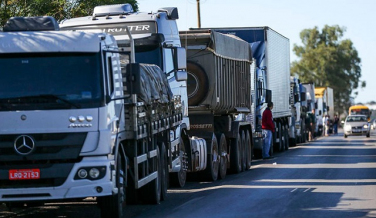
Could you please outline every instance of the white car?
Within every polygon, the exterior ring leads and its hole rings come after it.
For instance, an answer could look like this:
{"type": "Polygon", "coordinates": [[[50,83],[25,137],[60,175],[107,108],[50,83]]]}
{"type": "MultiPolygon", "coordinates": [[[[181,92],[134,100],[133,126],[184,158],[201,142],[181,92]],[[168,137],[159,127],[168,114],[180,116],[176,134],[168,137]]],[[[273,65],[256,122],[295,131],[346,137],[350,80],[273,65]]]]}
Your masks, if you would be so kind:
{"type": "Polygon", "coordinates": [[[367,118],[365,115],[351,115],[347,116],[345,121],[341,123],[344,123],[344,138],[347,138],[347,136],[354,135],[361,135],[359,136],[365,135],[366,137],[370,137],[370,123],[368,123],[367,118]]]}

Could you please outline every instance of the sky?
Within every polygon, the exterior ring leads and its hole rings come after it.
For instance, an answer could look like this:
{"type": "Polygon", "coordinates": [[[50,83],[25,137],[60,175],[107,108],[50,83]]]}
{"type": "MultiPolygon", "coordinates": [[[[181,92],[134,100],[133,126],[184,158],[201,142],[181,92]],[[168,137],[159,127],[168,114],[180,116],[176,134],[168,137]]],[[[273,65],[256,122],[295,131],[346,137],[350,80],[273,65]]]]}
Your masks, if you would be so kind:
{"type": "MultiPolygon", "coordinates": [[[[347,29],[342,39],[350,39],[353,43],[361,60],[362,77],[359,80],[367,82],[366,88],[354,90],[359,93],[355,100],[356,103],[366,103],[372,101],[376,101],[376,87],[372,70],[376,69],[376,30],[375,26],[376,16],[375,10],[376,6],[376,0],[314,0],[314,1],[302,0],[200,0],[201,22],[201,27],[246,27],[267,26],[271,28],[290,39],[290,61],[298,60],[292,51],[293,44],[302,45],[299,34],[304,29],[311,29],[317,26],[320,30],[326,25],[338,25],[347,29]]],[[[137,0],[139,7],[139,11],[150,12],[156,12],[159,8],[166,7],[178,7],[179,14],[178,25],[179,30],[187,30],[192,27],[198,27],[197,16],[197,0],[137,0]]]]}

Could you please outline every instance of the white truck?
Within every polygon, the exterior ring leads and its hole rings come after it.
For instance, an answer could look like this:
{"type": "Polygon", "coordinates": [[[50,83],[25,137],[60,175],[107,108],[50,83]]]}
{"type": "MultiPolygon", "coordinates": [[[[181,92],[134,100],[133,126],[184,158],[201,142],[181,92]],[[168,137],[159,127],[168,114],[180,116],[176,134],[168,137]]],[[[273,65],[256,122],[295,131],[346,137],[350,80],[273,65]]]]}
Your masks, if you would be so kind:
{"type": "MultiPolygon", "coordinates": [[[[159,203],[162,193],[163,170],[167,163],[167,148],[172,143],[171,132],[176,132],[182,121],[182,108],[180,99],[174,98],[167,80],[160,68],[155,65],[130,63],[130,52],[120,52],[113,36],[103,33],[90,33],[66,31],[60,31],[57,23],[52,17],[17,17],[9,20],[0,34],[1,42],[0,51],[1,75],[0,110],[0,161],[2,166],[0,170],[0,202],[5,203],[10,207],[48,202],[78,200],[90,197],[95,197],[101,209],[101,217],[122,217],[126,201],[126,193],[133,193],[133,199],[154,203],[159,203]]],[[[182,70],[187,66],[174,55],[174,61],[182,70]]],[[[170,151],[170,164],[172,158],[180,158],[180,152],[170,151]]]]}
{"type": "MultiPolygon", "coordinates": [[[[143,63],[154,64],[160,67],[167,77],[174,96],[181,99],[183,111],[183,121],[176,130],[170,132],[171,143],[165,144],[167,152],[167,160],[166,167],[163,171],[162,186],[162,198],[166,197],[169,180],[171,185],[183,187],[186,180],[186,153],[184,144],[190,143],[187,137],[184,137],[184,131],[189,128],[188,109],[186,85],[187,73],[184,71],[175,71],[174,66],[178,64],[186,64],[186,60],[185,49],[181,47],[176,20],[178,19],[178,11],[176,7],[161,8],[156,12],[134,12],[130,4],[118,4],[116,5],[106,5],[94,7],[93,16],[82,17],[65,20],[60,23],[61,29],[68,30],[90,32],[104,32],[113,35],[117,42],[120,51],[129,51],[133,48],[135,49],[130,54],[134,54],[134,58],[137,63],[143,63]],[[128,27],[130,34],[126,30],[128,27]],[[178,60],[173,58],[178,56],[178,60]],[[176,64],[176,60],[180,62],[176,64]]],[[[134,193],[130,193],[127,197],[127,201],[133,201],[134,197],[134,193]]],[[[120,55],[121,60],[124,55],[120,55]]]]}
{"type": "Polygon", "coordinates": [[[306,90],[297,77],[291,77],[290,80],[291,89],[290,93],[291,105],[291,116],[289,119],[289,140],[290,146],[294,146],[299,143],[303,142],[304,136],[305,123],[306,107],[306,90]]]}
{"type": "Polygon", "coordinates": [[[329,115],[332,120],[334,117],[334,104],[333,89],[329,87],[315,87],[315,96],[317,107],[317,111],[322,111],[322,115],[325,116],[325,115],[329,115]]]}

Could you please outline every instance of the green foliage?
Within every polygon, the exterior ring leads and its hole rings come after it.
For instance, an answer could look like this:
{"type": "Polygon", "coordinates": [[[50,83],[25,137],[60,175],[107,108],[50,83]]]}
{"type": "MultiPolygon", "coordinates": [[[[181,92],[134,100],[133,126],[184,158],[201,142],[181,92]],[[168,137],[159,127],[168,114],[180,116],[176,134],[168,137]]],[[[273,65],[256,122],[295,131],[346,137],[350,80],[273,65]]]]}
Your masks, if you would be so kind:
{"type": "Polygon", "coordinates": [[[298,75],[302,82],[314,82],[316,87],[323,86],[328,86],[333,88],[335,109],[340,114],[349,107],[350,97],[353,90],[359,87],[365,87],[366,85],[365,81],[360,81],[361,73],[361,60],[358,56],[358,52],[353,45],[352,41],[348,39],[341,40],[346,29],[337,25],[333,26],[326,25],[320,32],[317,27],[310,29],[304,29],[300,34],[303,46],[294,45],[293,49],[294,53],[298,56],[299,60],[292,63],[291,72],[292,75],[298,75]]]}
{"type": "Polygon", "coordinates": [[[137,0],[0,0],[0,26],[2,27],[10,17],[21,16],[50,16],[55,17],[58,21],[75,17],[87,16],[92,15],[94,7],[99,5],[122,4],[126,3],[130,3],[135,11],[138,11],[138,5],[137,0]]]}

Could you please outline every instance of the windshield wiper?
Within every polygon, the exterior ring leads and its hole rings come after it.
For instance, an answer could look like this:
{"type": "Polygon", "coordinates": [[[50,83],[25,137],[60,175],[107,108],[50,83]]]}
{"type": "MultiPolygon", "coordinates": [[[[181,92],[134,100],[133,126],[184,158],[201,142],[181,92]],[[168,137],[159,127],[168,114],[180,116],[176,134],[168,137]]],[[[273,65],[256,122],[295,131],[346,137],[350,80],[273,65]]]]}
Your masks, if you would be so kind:
{"type": "Polygon", "coordinates": [[[24,96],[20,96],[8,98],[0,98],[0,102],[1,100],[10,101],[18,100],[20,101],[22,99],[39,99],[37,98],[46,99],[59,100],[67,104],[76,108],[81,108],[81,106],[74,103],[66,99],[59,96],[60,95],[46,94],[42,94],[40,95],[36,95],[24,96]]]}

